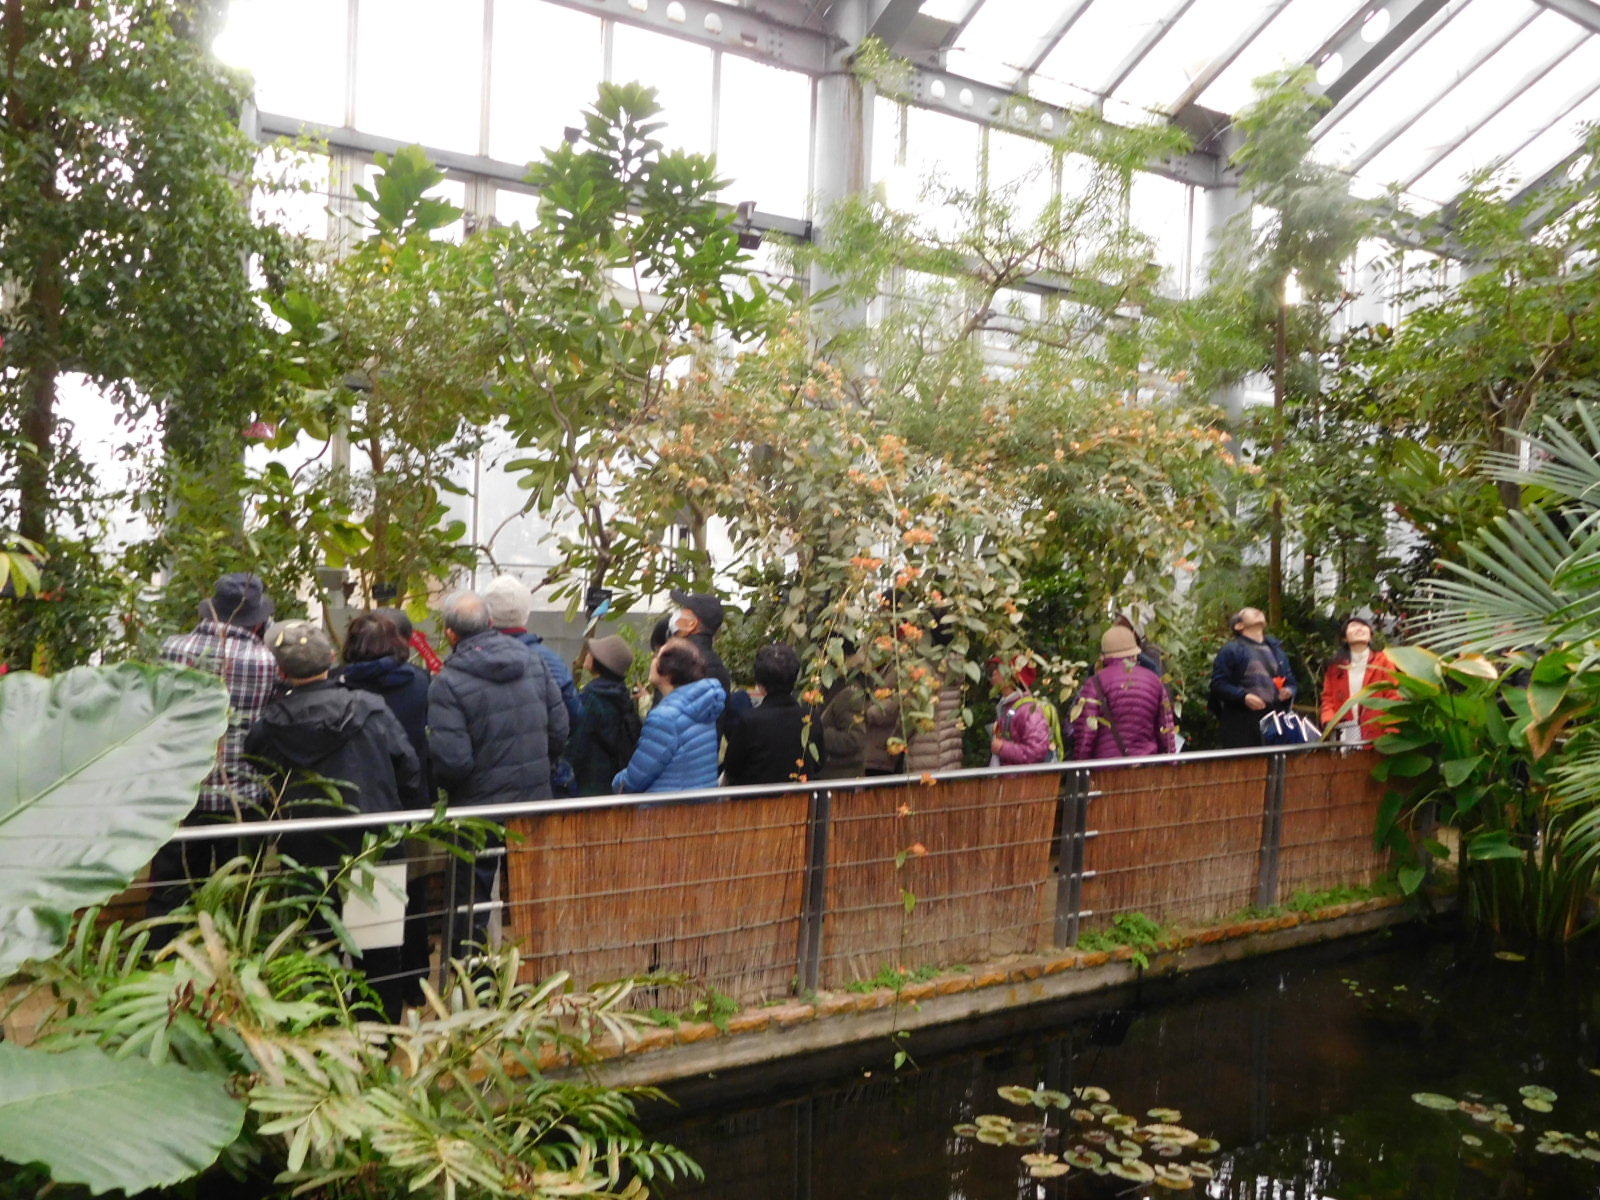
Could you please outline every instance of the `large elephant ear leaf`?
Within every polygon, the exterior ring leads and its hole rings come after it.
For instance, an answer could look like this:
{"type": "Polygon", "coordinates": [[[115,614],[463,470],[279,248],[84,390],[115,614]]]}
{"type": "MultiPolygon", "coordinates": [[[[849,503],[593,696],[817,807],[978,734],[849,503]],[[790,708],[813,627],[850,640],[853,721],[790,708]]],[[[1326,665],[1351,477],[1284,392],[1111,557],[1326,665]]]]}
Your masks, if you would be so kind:
{"type": "Polygon", "coordinates": [[[27,959],[48,957],[67,943],[75,909],[104,902],[127,887],[195,804],[200,784],[212,766],[227,719],[228,695],[218,679],[187,670],[124,664],[108,668],[78,668],[50,680],[24,672],[0,677],[0,981],[27,959]]]}
{"type": "Polygon", "coordinates": [[[56,1184],[80,1184],[95,1194],[117,1189],[132,1194],[177,1183],[208,1168],[241,1131],[245,1105],[228,1094],[224,1079],[175,1064],[154,1064],[140,1058],[114,1059],[94,1048],[84,1047],[57,1053],[0,1042],[0,1158],[16,1164],[42,1163],[56,1184]]]}

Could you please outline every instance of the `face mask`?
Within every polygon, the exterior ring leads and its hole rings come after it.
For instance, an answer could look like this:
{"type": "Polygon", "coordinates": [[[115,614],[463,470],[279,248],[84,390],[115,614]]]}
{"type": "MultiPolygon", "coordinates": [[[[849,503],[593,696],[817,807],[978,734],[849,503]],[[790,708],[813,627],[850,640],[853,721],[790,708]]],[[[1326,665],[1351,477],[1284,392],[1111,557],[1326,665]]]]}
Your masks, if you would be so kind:
{"type": "Polygon", "coordinates": [[[669,629],[671,636],[678,637],[687,636],[686,622],[682,613],[675,615],[670,624],[669,629]]]}

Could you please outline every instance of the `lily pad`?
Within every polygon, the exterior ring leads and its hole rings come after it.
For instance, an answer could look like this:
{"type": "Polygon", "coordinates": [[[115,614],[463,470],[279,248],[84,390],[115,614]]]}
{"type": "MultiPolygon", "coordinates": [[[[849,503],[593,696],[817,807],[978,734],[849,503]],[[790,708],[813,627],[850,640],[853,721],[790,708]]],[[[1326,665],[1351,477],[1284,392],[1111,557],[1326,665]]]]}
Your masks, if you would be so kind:
{"type": "Polygon", "coordinates": [[[1188,1163],[1188,1167],[1191,1177],[1195,1179],[1208,1180],[1215,1178],[1216,1172],[1212,1166],[1203,1162],[1188,1163]]]}
{"type": "Polygon", "coordinates": [[[1009,1130],[1016,1124],[1011,1118],[995,1114],[983,1114],[975,1117],[973,1122],[981,1129],[988,1129],[1009,1130]]]}
{"type": "Polygon", "coordinates": [[[988,1145],[1005,1145],[1010,1144],[1011,1134],[1007,1131],[990,1128],[980,1128],[976,1136],[980,1143],[988,1145]]]}
{"type": "Polygon", "coordinates": [[[1106,1117],[1104,1122],[1107,1127],[1121,1131],[1133,1130],[1137,1123],[1136,1117],[1126,1114],[1114,1114],[1106,1117]]]}
{"type": "Polygon", "coordinates": [[[1156,1122],[1167,1124],[1175,1124],[1183,1119],[1180,1111],[1172,1108],[1151,1108],[1146,1114],[1149,1119],[1156,1122]]]}
{"type": "Polygon", "coordinates": [[[1009,1134],[1007,1140],[1008,1144],[1018,1147],[1030,1147],[1039,1145],[1041,1140],[1040,1133],[1021,1129],[1015,1129],[1009,1134]]]}
{"type": "Polygon", "coordinates": [[[1461,1142],[1470,1147],[1480,1147],[1484,1144],[1482,1138],[1472,1133],[1465,1133],[1461,1135],[1461,1142]]]}
{"type": "Polygon", "coordinates": [[[1086,1103],[1109,1101],[1110,1095],[1104,1088],[1090,1085],[1073,1089],[1072,1094],[1078,1099],[1086,1103]]]}
{"type": "Polygon", "coordinates": [[[1022,1156],[1021,1161],[1029,1167],[1059,1162],[1058,1156],[1050,1153],[1031,1153],[1022,1156]]]}
{"type": "Polygon", "coordinates": [[[1104,1146],[1114,1139],[1111,1131],[1102,1129],[1092,1129],[1086,1131],[1081,1135],[1084,1141],[1095,1145],[1104,1146]]]}
{"type": "Polygon", "coordinates": [[[1501,960],[1511,962],[1522,962],[1526,961],[1526,956],[1516,952],[1507,950],[1496,951],[1494,957],[1501,960]]]}
{"type": "Polygon", "coordinates": [[[1090,1105],[1090,1110],[1095,1116],[1103,1118],[1118,1115],[1119,1111],[1116,1106],[1106,1102],[1098,1102],[1090,1105]]]}
{"type": "Polygon", "coordinates": [[[1194,1186],[1192,1179],[1186,1178],[1180,1179],[1170,1178],[1158,1175],[1154,1181],[1157,1186],[1173,1190],[1191,1190],[1194,1186]]]}
{"type": "Polygon", "coordinates": [[[1070,1103],[1069,1097],[1061,1091],[1046,1089],[1041,1089],[1033,1094],[1033,1103],[1040,1107],[1053,1107],[1061,1109],[1067,1108],[1070,1103]]]}
{"type": "Polygon", "coordinates": [[[1189,1179],[1191,1174],[1187,1167],[1181,1165],[1173,1164],[1158,1166],[1153,1170],[1158,1178],[1178,1179],[1189,1179]]]}
{"type": "Polygon", "coordinates": [[[998,1087],[997,1092],[1001,1098],[1018,1105],[1033,1105],[1035,1092],[1031,1089],[1014,1085],[998,1087]]]}
{"type": "Polygon", "coordinates": [[[1538,1085],[1526,1085],[1519,1089],[1519,1095],[1526,1099],[1534,1099],[1553,1102],[1557,1099],[1557,1093],[1551,1089],[1538,1085]]]}
{"type": "Polygon", "coordinates": [[[1442,1111],[1457,1109],[1458,1103],[1455,1099],[1441,1094],[1428,1092],[1420,1092],[1412,1095],[1411,1099],[1416,1103],[1426,1108],[1442,1111]]]}
{"type": "Polygon", "coordinates": [[[1082,1169],[1091,1169],[1101,1166],[1103,1162],[1102,1156],[1095,1151],[1082,1148],[1077,1148],[1062,1155],[1062,1160],[1072,1166],[1082,1169]]]}
{"type": "Polygon", "coordinates": [[[1189,1147],[1195,1154],[1214,1154],[1220,1150],[1220,1142],[1212,1138],[1200,1138],[1189,1147]]]}
{"type": "Polygon", "coordinates": [[[975,1137],[979,1131],[979,1126],[973,1123],[962,1123],[953,1126],[953,1132],[962,1137],[975,1137]]]}
{"type": "Polygon", "coordinates": [[[1177,1145],[1191,1145],[1199,1140],[1198,1134],[1191,1130],[1174,1124],[1161,1123],[1147,1125],[1142,1128],[1155,1138],[1173,1143],[1177,1145]]]}
{"type": "Polygon", "coordinates": [[[1586,1160],[1596,1162],[1600,1162],[1600,1149],[1593,1147],[1585,1147],[1580,1150],[1580,1156],[1586,1160]]]}
{"type": "Polygon", "coordinates": [[[1119,1161],[1108,1166],[1109,1173],[1123,1179],[1141,1183],[1146,1183],[1155,1179],[1155,1171],[1147,1164],[1137,1161],[1119,1161]]]}
{"type": "Polygon", "coordinates": [[[1125,1139],[1120,1140],[1114,1139],[1105,1146],[1108,1152],[1122,1159],[1135,1159],[1141,1157],[1144,1149],[1138,1143],[1125,1139]]]}
{"type": "Polygon", "coordinates": [[[1531,1111],[1542,1113],[1549,1113],[1553,1111],[1553,1105],[1550,1101],[1533,1097],[1523,1099],[1523,1105],[1531,1111]]]}
{"type": "Polygon", "coordinates": [[[1086,1108],[1074,1108],[1069,1111],[1069,1117],[1073,1120],[1082,1123],[1092,1123],[1097,1119],[1094,1113],[1086,1108]]]}
{"type": "Polygon", "coordinates": [[[1518,1134],[1524,1132],[1526,1126],[1505,1116],[1501,1116],[1496,1119],[1493,1125],[1494,1131],[1506,1134],[1518,1134]]]}
{"type": "Polygon", "coordinates": [[[1037,1165],[1029,1168],[1029,1175],[1036,1178],[1050,1178],[1065,1175],[1069,1172],[1070,1168],[1067,1163],[1059,1162],[1037,1165]]]}

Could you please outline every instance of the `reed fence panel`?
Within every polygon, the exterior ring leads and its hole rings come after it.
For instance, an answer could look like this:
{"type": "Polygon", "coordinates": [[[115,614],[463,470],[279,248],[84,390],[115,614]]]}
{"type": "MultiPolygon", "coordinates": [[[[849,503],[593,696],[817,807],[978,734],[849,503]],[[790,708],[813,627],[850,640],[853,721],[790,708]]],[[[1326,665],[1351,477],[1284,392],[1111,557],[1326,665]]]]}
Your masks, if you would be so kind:
{"type": "Polygon", "coordinates": [[[1386,784],[1371,778],[1379,754],[1367,747],[1294,754],[1287,763],[1279,870],[1278,900],[1285,900],[1297,892],[1313,892],[1350,884],[1370,885],[1385,877],[1391,868],[1391,853],[1374,848],[1374,829],[1386,784]]]}
{"type": "Polygon", "coordinates": [[[1171,764],[1100,769],[1092,772],[1085,853],[1082,906],[1084,929],[1108,926],[1117,914],[1139,911],[1161,923],[1207,920],[1253,904],[1258,882],[1267,792],[1268,760],[1264,755],[1238,759],[1179,760],[1171,764]]]}
{"type": "Polygon", "coordinates": [[[634,995],[638,1007],[685,1008],[713,987],[744,1004],[790,993],[797,969],[807,849],[808,795],[787,795],[558,813],[515,820],[508,827],[523,838],[508,845],[509,915],[512,935],[526,956],[525,979],[540,979],[566,969],[581,985],[649,973],[685,974],[686,987],[642,987],[634,995]]]}
{"type": "Polygon", "coordinates": [[[1042,948],[1050,942],[1049,908],[1054,889],[1050,868],[1061,778],[1054,773],[944,780],[936,784],[837,790],[833,793],[820,979],[827,988],[874,976],[886,963],[910,969],[923,964],[959,964],[1042,948]],[[904,892],[916,897],[910,913],[905,910],[904,892]],[[902,867],[895,863],[902,850],[908,852],[902,867]]]}

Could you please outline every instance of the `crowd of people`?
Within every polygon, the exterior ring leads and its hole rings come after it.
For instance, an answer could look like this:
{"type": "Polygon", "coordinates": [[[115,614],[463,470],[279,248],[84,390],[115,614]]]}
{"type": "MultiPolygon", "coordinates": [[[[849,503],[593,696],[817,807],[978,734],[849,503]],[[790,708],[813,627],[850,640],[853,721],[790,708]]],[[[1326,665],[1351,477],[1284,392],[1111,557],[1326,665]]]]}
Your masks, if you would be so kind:
{"type": "MultiPolygon", "coordinates": [[[[443,798],[462,807],[613,793],[654,793],[954,769],[962,766],[961,665],[953,660],[935,682],[931,720],[906,735],[895,681],[873,676],[853,646],[838,679],[812,704],[795,694],[803,664],[793,647],[775,642],[755,654],[752,687],[738,690],[714,643],[726,615],[717,596],[673,591],[674,610],[652,633],[647,686],[629,687],[636,650],[619,635],[589,638],[581,656],[582,689],[565,661],[528,628],[533,596],[514,576],[498,576],[481,593],[455,592],[442,603],[442,628],[450,653],[441,660],[400,609],[378,609],[353,618],[341,649],[320,623],[271,621],[275,609],[258,576],[236,573],[219,579],[192,632],[167,639],[164,659],[219,676],[229,690],[231,716],[191,821],[424,810],[443,798]]],[[[1145,642],[1132,621],[1121,617],[1102,636],[1096,670],[1085,679],[1065,725],[1052,701],[1033,692],[1037,669],[1028,656],[991,660],[989,678],[998,702],[989,742],[992,766],[1172,754],[1180,745],[1159,649],[1145,642]]],[[[1232,617],[1233,636],[1215,657],[1209,692],[1225,748],[1261,745],[1264,717],[1291,707],[1299,689],[1287,655],[1258,608],[1245,608],[1232,617]]],[[[1371,695],[1393,694],[1393,664],[1373,644],[1372,623],[1353,617],[1323,689],[1322,719],[1346,738],[1377,737],[1383,714],[1362,704],[1371,695]]],[[[492,834],[469,868],[456,871],[452,955],[482,942],[501,860],[492,834]]],[[[170,912],[188,893],[180,881],[201,878],[241,847],[212,841],[173,843],[152,863],[152,913],[170,912]]],[[[278,852],[306,866],[332,866],[361,846],[361,833],[333,830],[281,839],[278,852]]],[[[405,987],[426,967],[426,940],[395,949],[389,974],[402,982],[387,1007],[415,998],[405,987]]]]}

